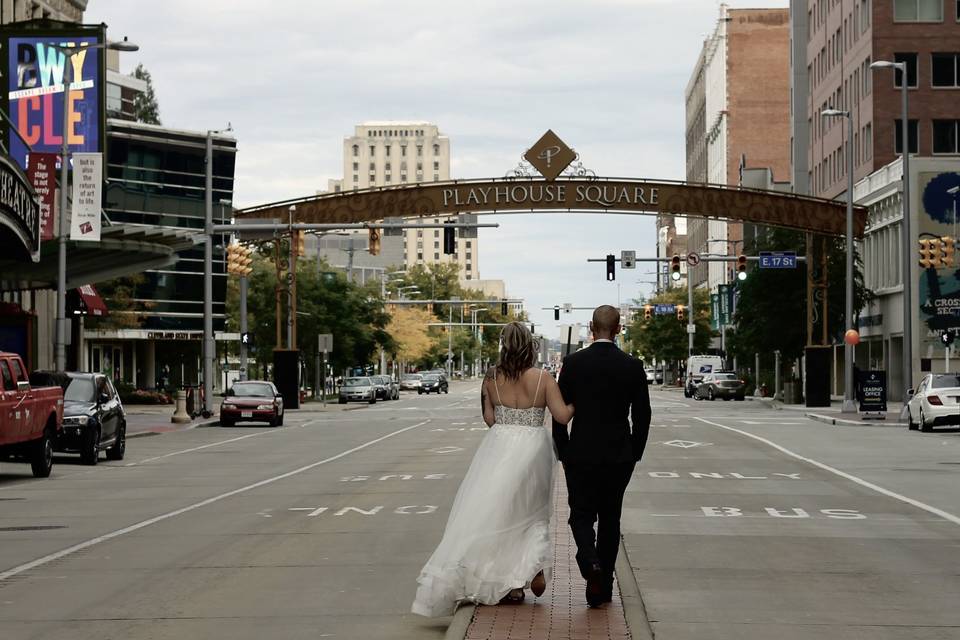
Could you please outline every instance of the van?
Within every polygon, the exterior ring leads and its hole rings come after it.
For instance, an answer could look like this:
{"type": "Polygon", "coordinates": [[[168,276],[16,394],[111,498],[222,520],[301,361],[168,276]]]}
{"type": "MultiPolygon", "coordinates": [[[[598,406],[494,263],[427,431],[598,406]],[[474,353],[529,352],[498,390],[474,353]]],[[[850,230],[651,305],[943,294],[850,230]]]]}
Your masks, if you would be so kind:
{"type": "Polygon", "coordinates": [[[695,389],[705,375],[723,370],[723,360],[720,356],[710,355],[696,355],[688,357],[686,368],[686,376],[684,386],[684,396],[688,398],[692,397],[695,389]]]}

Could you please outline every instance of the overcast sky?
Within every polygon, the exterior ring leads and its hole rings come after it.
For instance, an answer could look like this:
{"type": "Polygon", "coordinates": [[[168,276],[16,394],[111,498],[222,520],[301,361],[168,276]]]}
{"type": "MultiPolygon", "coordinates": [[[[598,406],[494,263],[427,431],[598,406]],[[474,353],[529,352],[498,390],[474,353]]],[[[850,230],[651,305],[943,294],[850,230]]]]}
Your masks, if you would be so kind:
{"type": "MultiPolygon", "coordinates": [[[[233,125],[239,145],[234,203],[240,207],[307,195],[326,187],[328,178],[342,178],[342,139],[364,120],[427,120],[450,137],[452,178],[499,177],[516,165],[522,153],[549,127],[580,154],[583,164],[602,176],[684,179],[684,89],[704,39],[713,29],[720,9],[718,0],[484,0],[464,1],[300,0],[90,0],[85,22],[108,24],[110,38],[128,37],[142,49],[122,56],[123,72],[142,62],[152,74],[164,126],[200,131],[233,125]]],[[[500,228],[480,230],[479,276],[506,280],[508,294],[524,299],[539,332],[557,338],[552,312],[539,309],[567,302],[583,307],[628,301],[650,292],[652,266],[618,272],[615,283],[606,283],[604,265],[585,260],[632,248],[641,256],[655,256],[655,231],[652,217],[592,214],[483,216],[483,222],[500,222],[500,228]]],[[[729,1],[731,7],[787,6],[787,0],[729,1]]],[[[586,323],[589,312],[578,312],[561,320],[586,323]]]]}

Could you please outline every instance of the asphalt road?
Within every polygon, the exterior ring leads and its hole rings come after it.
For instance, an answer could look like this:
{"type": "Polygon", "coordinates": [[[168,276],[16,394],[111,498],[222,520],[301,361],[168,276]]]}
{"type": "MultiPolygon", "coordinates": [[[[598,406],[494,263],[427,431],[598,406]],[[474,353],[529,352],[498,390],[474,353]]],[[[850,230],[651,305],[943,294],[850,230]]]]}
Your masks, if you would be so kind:
{"type": "MultiPolygon", "coordinates": [[[[479,419],[477,384],[456,383],[448,396],[416,397],[328,412],[290,412],[284,427],[202,427],[129,440],[126,460],[85,468],[72,457],[58,457],[52,479],[34,480],[26,465],[0,464],[0,636],[3,640],[257,638],[443,638],[449,619],[428,620],[409,614],[417,572],[437,544],[459,482],[486,428],[479,419]]],[[[625,545],[658,640],[799,639],[960,639],[960,432],[923,434],[890,427],[836,427],[750,402],[694,403],[675,393],[655,391],[650,445],[627,493],[624,516],[625,545]]]]}
{"type": "Polygon", "coordinates": [[[882,426],[834,426],[808,420],[801,412],[773,410],[754,402],[694,402],[679,395],[658,393],[648,451],[627,492],[623,524],[625,543],[657,640],[824,640],[937,640],[960,637],[960,432],[950,429],[927,434],[882,426]]]}
{"type": "Polygon", "coordinates": [[[486,428],[478,419],[478,386],[460,383],[446,396],[404,396],[401,400],[328,413],[289,412],[285,427],[206,427],[129,440],[126,459],[85,468],[69,457],[58,458],[52,479],[32,480],[27,465],[0,465],[0,639],[82,639],[297,638],[442,638],[450,619],[428,620],[409,614],[417,573],[438,542],[462,474],[486,428]]]}

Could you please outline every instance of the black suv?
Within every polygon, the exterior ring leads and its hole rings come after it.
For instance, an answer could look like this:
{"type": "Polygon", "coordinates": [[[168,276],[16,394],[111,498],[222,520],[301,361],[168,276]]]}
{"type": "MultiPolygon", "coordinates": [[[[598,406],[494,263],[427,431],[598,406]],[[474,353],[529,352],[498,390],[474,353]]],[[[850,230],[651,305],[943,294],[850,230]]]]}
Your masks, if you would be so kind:
{"type": "Polygon", "coordinates": [[[97,465],[100,451],[105,450],[108,460],[122,460],[125,453],[126,418],[122,404],[116,390],[108,377],[102,374],[67,372],[68,382],[64,394],[63,428],[54,443],[54,450],[60,452],[77,452],[85,465],[97,465]]]}
{"type": "Polygon", "coordinates": [[[418,394],[429,393],[433,392],[440,393],[449,393],[448,386],[448,382],[445,376],[437,373],[428,373],[423,375],[422,383],[418,390],[418,394]]]}

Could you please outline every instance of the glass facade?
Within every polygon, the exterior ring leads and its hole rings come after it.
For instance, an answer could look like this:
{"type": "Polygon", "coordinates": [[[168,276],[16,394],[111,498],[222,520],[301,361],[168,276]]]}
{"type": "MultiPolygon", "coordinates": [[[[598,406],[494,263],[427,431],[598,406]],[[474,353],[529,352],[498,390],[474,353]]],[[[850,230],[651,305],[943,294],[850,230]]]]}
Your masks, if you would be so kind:
{"type": "MultiPolygon", "coordinates": [[[[116,120],[107,120],[107,178],[104,212],[111,222],[201,231],[204,227],[205,207],[205,135],[116,120]]],[[[198,244],[195,248],[180,253],[177,263],[163,269],[145,271],[146,282],[138,287],[136,296],[146,309],[142,328],[162,330],[202,330],[204,245],[198,244]]],[[[236,140],[225,137],[215,137],[213,156],[213,215],[215,223],[230,222],[233,198],[236,140]]],[[[227,236],[215,239],[213,297],[214,330],[223,330],[225,312],[226,278],[223,248],[227,241],[227,236]]]]}

